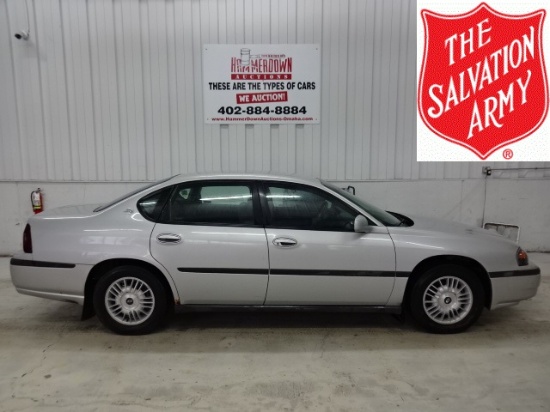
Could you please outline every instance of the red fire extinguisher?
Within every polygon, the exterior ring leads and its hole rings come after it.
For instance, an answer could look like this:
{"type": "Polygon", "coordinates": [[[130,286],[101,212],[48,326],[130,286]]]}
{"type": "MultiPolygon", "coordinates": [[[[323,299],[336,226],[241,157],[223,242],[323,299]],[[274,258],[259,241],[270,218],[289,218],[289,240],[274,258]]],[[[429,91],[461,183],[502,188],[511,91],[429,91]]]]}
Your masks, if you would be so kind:
{"type": "Polygon", "coordinates": [[[43,200],[43,196],[42,192],[40,188],[36,190],[31,192],[31,201],[34,213],[37,214],[43,211],[44,210],[43,205],[44,205],[43,200]]]}

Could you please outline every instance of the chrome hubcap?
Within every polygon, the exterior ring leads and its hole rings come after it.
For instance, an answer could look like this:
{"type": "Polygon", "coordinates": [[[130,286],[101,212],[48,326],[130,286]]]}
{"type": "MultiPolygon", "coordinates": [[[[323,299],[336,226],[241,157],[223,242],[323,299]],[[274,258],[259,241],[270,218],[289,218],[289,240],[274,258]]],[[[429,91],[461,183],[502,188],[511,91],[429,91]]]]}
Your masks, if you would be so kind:
{"type": "Polygon", "coordinates": [[[471,289],[466,282],[459,278],[452,276],[446,276],[434,280],[427,288],[424,294],[423,301],[424,310],[430,319],[440,324],[453,324],[459,322],[470,312],[473,302],[473,294],[471,289]]]}
{"type": "Polygon", "coordinates": [[[136,325],[145,322],[152,314],[155,304],[155,300],[153,292],[147,284],[138,278],[130,277],[124,277],[113,282],[106,291],[105,300],[105,305],[110,316],[118,322],[127,325],[136,325]]]}

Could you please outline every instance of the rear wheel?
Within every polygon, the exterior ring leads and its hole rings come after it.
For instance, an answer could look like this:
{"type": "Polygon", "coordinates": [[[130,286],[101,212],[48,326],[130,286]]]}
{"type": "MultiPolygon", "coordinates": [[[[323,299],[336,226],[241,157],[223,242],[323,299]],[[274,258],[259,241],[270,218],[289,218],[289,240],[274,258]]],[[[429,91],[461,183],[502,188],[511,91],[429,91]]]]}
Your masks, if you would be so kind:
{"type": "Polygon", "coordinates": [[[438,333],[457,333],[466,330],[478,319],[482,312],[484,304],[484,290],[481,282],[475,273],[468,269],[457,265],[448,264],[434,267],[425,272],[418,280],[412,288],[410,299],[410,308],[413,318],[424,328],[431,332],[438,333]]]}
{"type": "Polygon", "coordinates": [[[99,319],[106,327],[119,334],[145,334],[150,333],[159,327],[162,322],[167,309],[166,294],[162,283],[150,272],[143,268],[135,266],[121,266],[111,270],[97,282],[94,292],[94,308],[99,319]]]}

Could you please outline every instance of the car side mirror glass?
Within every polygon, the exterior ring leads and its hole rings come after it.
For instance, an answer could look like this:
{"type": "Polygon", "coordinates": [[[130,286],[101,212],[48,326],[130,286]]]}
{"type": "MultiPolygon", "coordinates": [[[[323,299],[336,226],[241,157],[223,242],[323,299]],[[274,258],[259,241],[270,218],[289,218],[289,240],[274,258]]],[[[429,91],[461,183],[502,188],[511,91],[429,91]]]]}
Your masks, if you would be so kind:
{"type": "Polygon", "coordinates": [[[362,215],[357,215],[354,221],[354,231],[357,233],[367,233],[369,230],[369,224],[367,218],[362,215]]]}

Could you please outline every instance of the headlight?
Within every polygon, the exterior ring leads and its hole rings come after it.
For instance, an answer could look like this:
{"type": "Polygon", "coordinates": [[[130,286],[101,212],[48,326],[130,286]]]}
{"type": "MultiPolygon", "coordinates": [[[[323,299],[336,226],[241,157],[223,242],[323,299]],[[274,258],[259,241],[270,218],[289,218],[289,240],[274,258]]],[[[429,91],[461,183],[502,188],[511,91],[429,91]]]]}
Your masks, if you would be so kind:
{"type": "Polygon", "coordinates": [[[520,266],[524,266],[528,265],[528,256],[526,252],[521,248],[518,248],[516,254],[516,259],[519,267],[520,266]]]}

